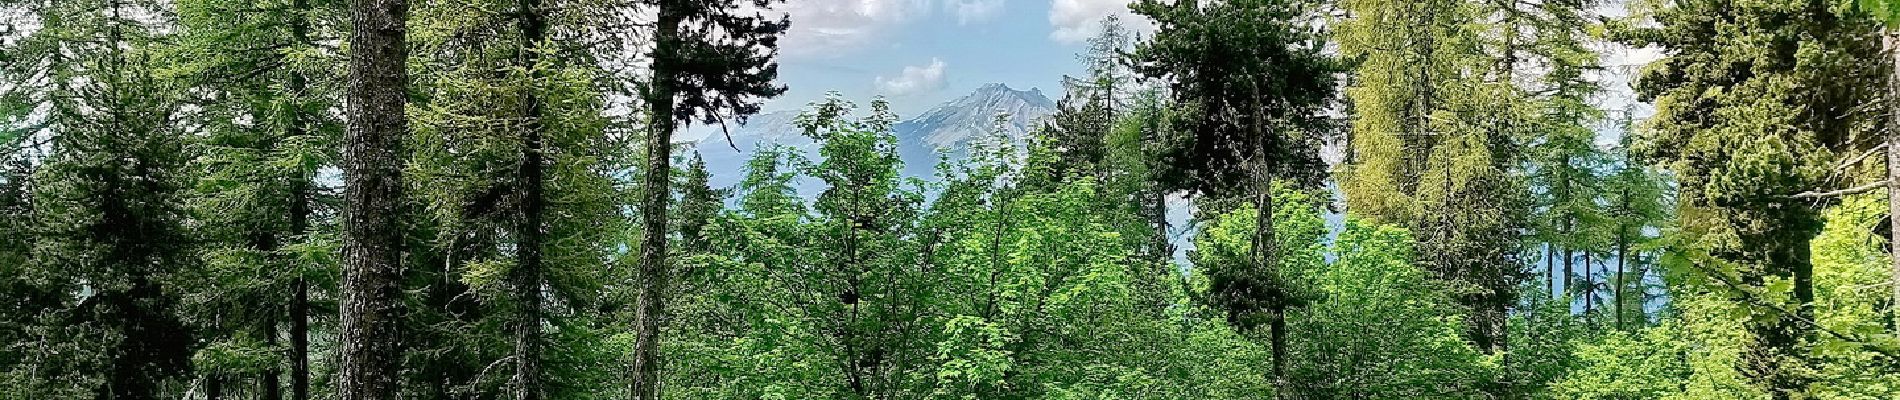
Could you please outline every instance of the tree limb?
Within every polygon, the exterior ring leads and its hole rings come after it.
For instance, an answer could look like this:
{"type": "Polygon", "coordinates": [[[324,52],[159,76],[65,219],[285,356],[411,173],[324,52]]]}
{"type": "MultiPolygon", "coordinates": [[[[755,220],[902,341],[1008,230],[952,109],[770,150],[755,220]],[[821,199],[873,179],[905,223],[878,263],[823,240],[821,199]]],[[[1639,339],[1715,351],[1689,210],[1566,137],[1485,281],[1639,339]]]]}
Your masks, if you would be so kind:
{"type": "Polygon", "coordinates": [[[1821,192],[1810,191],[1797,194],[1790,196],[1790,198],[1797,199],[1809,199],[1839,197],[1870,192],[1883,187],[1888,183],[1888,180],[1884,179],[1879,181],[1873,182],[1850,188],[1831,191],[1821,192]]]}
{"type": "Polygon", "coordinates": [[[1837,177],[1846,170],[1860,163],[1875,154],[1879,153],[1887,147],[1887,144],[1882,143],[1838,164],[1831,173],[1837,177]]]}

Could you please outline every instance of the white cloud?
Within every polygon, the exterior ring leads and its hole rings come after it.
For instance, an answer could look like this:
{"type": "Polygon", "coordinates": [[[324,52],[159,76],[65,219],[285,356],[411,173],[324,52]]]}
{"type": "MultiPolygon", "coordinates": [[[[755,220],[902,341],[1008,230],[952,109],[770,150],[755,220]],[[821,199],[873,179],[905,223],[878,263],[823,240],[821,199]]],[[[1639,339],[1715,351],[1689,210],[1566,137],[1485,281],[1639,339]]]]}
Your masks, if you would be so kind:
{"type": "Polygon", "coordinates": [[[1063,43],[1079,43],[1100,32],[1102,20],[1111,15],[1118,16],[1122,23],[1132,30],[1145,33],[1153,31],[1153,25],[1147,18],[1134,15],[1127,6],[1132,0],[1053,0],[1049,20],[1054,29],[1050,36],[1053,40],[1063,43]]]}
{"type": "Polygon", "coordinates": [[[1003,11],[1004,0],[944,0],[944,8],[957,17],[958,23],[966,25],[975,22],[981,22],[986,21],[1003,11]]]}
{"type": "Polygon", "coordinates": [[[840,50],[860,46],[885,33],[888,29],[928,13],[932,2],[928,0],[803,0],[790,3],[781,9],[790,14],[793,26],[786,34],[782,48],[790,55],[801,56],[836,54],[840,50]]]}
{"type": "Polygon", "coordinates": [[[937,90],[945,86],[944,75],[946,65],[941,59],[933,58],[928,66],[906,66],[896,78],[877,77],[875,81],[877,87],[880,92],[894,96],[899,96],[937,90]]]}
{"type": "Polygon", "coordinates": [[[821,57],[840,55],[842,51],[854,49],[874,42],[907,23],[939,13],[954,17],[958,23],[964,25],[989,21],[1003,12],[1007,1],[1003,0],[794,0],[777,9],[790,15],[792,26],[785,36],[782,48],[787,55],[821,57]]]}

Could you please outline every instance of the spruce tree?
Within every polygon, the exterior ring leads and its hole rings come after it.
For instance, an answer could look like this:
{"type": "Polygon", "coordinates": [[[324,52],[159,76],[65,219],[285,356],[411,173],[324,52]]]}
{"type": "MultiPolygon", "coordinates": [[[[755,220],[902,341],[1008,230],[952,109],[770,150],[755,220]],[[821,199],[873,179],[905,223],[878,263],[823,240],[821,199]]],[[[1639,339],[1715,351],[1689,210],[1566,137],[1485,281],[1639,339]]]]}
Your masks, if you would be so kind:
{"type": "Polygon", "coordinates": [[[32,246],[25,262],[8,267],[24,280],[17,287],[22,304],[39,306],[22,317],[20,356],[7,366],[21,380],[4,391],[26,398],[158,399],[185,387],[193,376],[190,357],[197,344],[189,327],[179,318],[178,299],[170,295],[181,273],[194,269],[182,207],[185,139],[174,123],[181,105],[179,84],[161,72],[166,65],[160,54],[170,20],[162,17],[163,4],[139,1],[34,1],[3,4],[39,23],[34,30],[8,30],[0,52],[6,59],[3,75],[5,135],[25,153],[9,156],[13,172],[31,171],[31,176],[9,176],[9,186],[31,190],[10,208],[32,218],[11,223],[27,229],[33,239],[12,244],[32,246]]]}

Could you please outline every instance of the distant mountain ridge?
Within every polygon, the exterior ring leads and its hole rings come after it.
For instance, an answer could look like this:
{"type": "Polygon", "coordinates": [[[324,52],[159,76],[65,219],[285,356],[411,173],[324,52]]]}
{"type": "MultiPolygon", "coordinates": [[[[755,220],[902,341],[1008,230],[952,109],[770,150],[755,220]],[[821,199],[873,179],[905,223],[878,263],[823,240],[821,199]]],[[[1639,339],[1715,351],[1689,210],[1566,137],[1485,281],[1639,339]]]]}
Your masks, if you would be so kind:
{"type": "MultiPolygon", "coordinates": [[[[906,176],[930,179],[941,151],[953,159],[961,158],[973,141],[986,135],[997,127],[997,114],[1006,112],[1009,116],[1002,124],[1006,133],[1019,141],[1056,111],[1056,104],[1038,89],[1017,90],[1000,83],[985,84],[967,95],[938,105],[918,115],[903,119],[893,127],[906,176]]],[[[722,129],[715,126],[701,139],[692,143],[706,160],[714,186],[728,186],[738,181],[745,163],[761,144],[777,144],[804,151],[808,155],[816,157],[817,144],[800,134],[794,122],[799,110],[783,110],[752,115],[744,124],[735,124],[722,129]],[[731,143],[726,142],[729,130],[731,143]]]]}

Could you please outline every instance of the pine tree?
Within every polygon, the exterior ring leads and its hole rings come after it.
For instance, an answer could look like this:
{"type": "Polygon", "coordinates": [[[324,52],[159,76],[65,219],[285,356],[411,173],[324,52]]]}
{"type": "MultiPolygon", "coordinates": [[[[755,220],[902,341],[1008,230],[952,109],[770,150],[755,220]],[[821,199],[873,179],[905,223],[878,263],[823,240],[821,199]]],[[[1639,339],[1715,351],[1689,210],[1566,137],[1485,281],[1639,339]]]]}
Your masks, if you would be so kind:
{"type": "Polygon", "coordinates": [[[636,342],[633,351],[631,387],[637,400],[652,400],[658,398],[657,350],[664,293],[668,293],[668,221],[670,196],[672,137],[681,122],[721,123],[727,115],[741,119],[758,111],[759,98],[776,96],[786,89],[776,84],[777,65],[772,59],[776,52],[777,38],[790,25],[786,19],[770,20],[759,14],[745,16],[742,5],[760,9],[772,7],[776,0],[722,0],[702,2],[675,0],[646,0],[656,9],[649,83],[640,94],[645,103],[648,124],[639,210],[642,229],[640,240],[636,310],[636,342]]]}
{"type": "Polygon", "coordinates": [[[598,390],[590,386],[612,380],[615,375],[588,362],[605,362],[604,336],[619,331],[610,325],[620,270],[613,268],[621,226],[616,171],[626,171],[625,147],[611,137],[624,123],[605,112],[616,87],[602,79],[612,73],[595,58],[602,50],[588,46],[555,46],[550,43],[590,42],[592,18],[618,5],[581,1],[541,4],[512,1],[424,3],[416,19],[431,22],[414,31],[412,43],[419,48],[417,79],[410,189],[427,212],[412,225],[417,269],[407,284],[423,288],[409,325],[420,343],[411,352],[418,355],[407,378],[427,389],[412,395],[421,398],[452,398],[470,393],[512,398],[558,398],[598,390]],[[479,366],[506,365],[510,373],[498,375],[479,366]]]}
{"type": "Polygon", "coordinates": [[[1645,280],[1650,264],[1646,253],[1656,239],[1650,231],[1662,228],[1669,211],[1666,207],[1666,181],[1653,167],[1635,154],[1636,125],[1626,109],[1620,124],[1619,145],[1609,151],[1610,165],[1602,183],[1602,195],[1612,249],[1615,259],[1615,269],[1606,283],[1612,290],[1611,308],[1614,326],[1621,329],[1647,324],[1647,284],[1645,280]]]}
{"type": "Polygon", "coordinates": [[[1326,57],[1311,25],[1316,17],[1308,3],[1275,1],[1229,1],[1213,3],[1141,1],[1131,6],[1137,13],[1154,19],[1160,27],[1153,38],[1139,46],[1133,57],[1139,73],[1171,81],[1175,103],[1193,110],[1177,121],[1180,132],[1191,132],[1184,147],[1170,150],[1163,180],[1173,188],[1190,190],[1216,197],[1252,196],[1257,218],[1251,257],[1246,266],[1210,266],[1211,300],[1228,311],[1231,322],[1247,331],[1266,325],[1273,356],[1272,378],[1285,391],[1285,311],[1296,302],[1279,267],[1273,223],[1273,181],[1280,179],[1310,188],[1323,173],[1316,149],[1328,130],[1328,119],[1321,111],[1333,101],[1335,62],[1326,57]]]}

